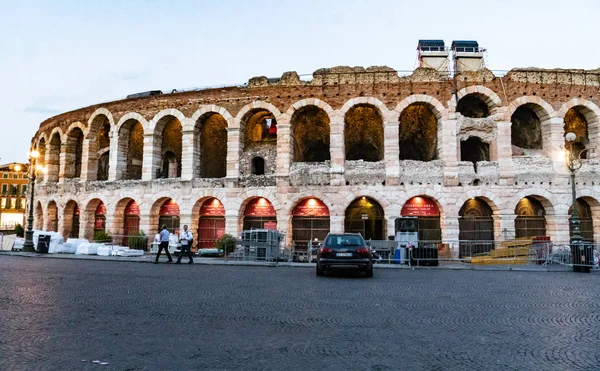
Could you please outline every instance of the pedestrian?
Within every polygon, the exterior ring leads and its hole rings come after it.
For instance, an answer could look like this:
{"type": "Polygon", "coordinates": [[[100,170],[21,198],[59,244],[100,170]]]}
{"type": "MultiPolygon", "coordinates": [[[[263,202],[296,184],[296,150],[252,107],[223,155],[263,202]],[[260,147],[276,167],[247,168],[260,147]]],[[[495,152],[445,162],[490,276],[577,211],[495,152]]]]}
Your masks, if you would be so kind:
{"type": "Polygon", "coordinates": [[[168,258],[168,263],[172,263],[173,260],[170,254],[169,249],[169,236],[170,234],[166,227],[166,225],[163,225],[160,234],[160,242],[158,252],[156,256],[155,263],[156,264],[157,264],[162,250],[164,249],[166,254],[168,258]]]}
{"type": "Polygon", "coordinates": [[[191,247],[193,239],[192,233],[188,230],[188,226],[184,224],[184,229],[180,237],[181,246],[180,253],[177,260],[176,264],[180,264],[183,255],[187,252],[189,259],[188,264],[193,264],[193,260],[191,251],[191,247]]]}

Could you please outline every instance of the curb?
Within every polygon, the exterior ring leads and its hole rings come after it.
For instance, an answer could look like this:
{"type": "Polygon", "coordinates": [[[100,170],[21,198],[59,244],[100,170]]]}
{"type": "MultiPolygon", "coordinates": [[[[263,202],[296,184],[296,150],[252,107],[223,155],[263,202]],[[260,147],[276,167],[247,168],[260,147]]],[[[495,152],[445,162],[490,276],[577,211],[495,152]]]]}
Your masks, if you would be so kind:
{"type": "MultiPolygon", "coordinates": [[[[554,269],[520,266],[489,266],[483,267],[463,265],[443,265],[435,267],[420,266],[412,267],[407,265],[385,264],[375,264],[374,269],[399,270],[458,270],[485,271],[506,271],[529,272],[571,272],[570,267],[564,266],[558,266],[554,269]]],[[[123,257],[88,255],[60,254],[44,254],[24,252],[4,251],[0,251],[0,255],[18,257],[50,259],[63,259],[93,261],[141,263],[151,264],[154,263],[154,255],[145,255],[141,257],[123,257]]],[[[315,263],[301,263],[285,262],[275,263],[248,261],[226,261],[214,258],[202,258],[196,257],[194,264],[218,266],[254,266],[267,267],[310,268],[314,269],[315,263]]],[[[599,269],[593,269],[591,273],[600,273],[599,269]]]]}

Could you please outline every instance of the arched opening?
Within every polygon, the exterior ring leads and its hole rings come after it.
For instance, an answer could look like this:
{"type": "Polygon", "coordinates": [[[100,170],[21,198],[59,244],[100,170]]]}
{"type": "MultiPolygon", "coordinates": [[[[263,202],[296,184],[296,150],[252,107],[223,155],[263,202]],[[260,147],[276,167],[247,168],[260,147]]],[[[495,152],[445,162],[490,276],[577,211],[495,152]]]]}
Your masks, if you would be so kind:
{"type": "Polygon", "coordinates": [[[138,235],[140,232],[140,209],[138,203],[132,199],[127,204],[124,210],[123,230],[125,236],[138,235]]]}
{"type": "Polygon", "coordinates": [[[310,105],[301,108],[294,113],[291,120],[293,140],[293,156],[294,162],[322,162],[330,160],[330,118],[324,110],[316,106],[310,105]]]}
{"type": "Polygon", "coordinates": [[[227,122],[222,115],[214,113],[210,113],[203,116],[199,123],[199,128],[200,174],[200,178],[222,178],[226,176],[227,168],[227,143],[228,137],[227,126],[227,122]]]}
{"type": "MultiPolygon", "coordinates": [[[[594,231],[592,215],[592,210],[589,204],[582,198],[577,198],[577,210],[580,223],[579,230],[580,228],[580,234],[583,238],[584,241],[594,242],[594,231]]],[[[573,235],[573,227],[571,222],[572,218],[570,216],[569,221],[569,225],[570,237],[574,236],[573,235]]],[[[569,209],[569,215],[572,215],[572,205],[569,209]]]]}
{"type": "Polygon", "coordinates": [[[266,198],[258,197],[249,201],[245,208],[243,222],[243,230],[258,229],[277,229],[277,223],[276,212],[270,201],[266,198]]]}
{"type": "Polygon", "coordinates": [[[466,161],[474,163],[475,171],[477,171],[477,162],[490,160],[490,155],[489,144],[484,142],[478,137],[469,137],[468,139],[460,142],[461,156],[461,161],[466,161]]]}
{"type": "Polygon", "coordinates": [[[60,164],[60,155],[62,150],[61,145],[61,137],[59,133],[54,133],[51,138],[49,144],[48,148],[47,161],[47,178],[49,182],[56,182],[59,180],[60,164]]]}
{"type": "Polygon", "coordinates": [[[515,219],[515,234],[516,238],[521,238],[546,236],[546,227],[545,210],[540,201],[530,196],[527,196],[520,200],[515,209],[516,218],[515,219]]]}
{"type": "Polygon", "coordinates": [[[182,127],[180,121],[173,117],[168,117],[160,120],[157,126],[164,124],[164,128],[160,131],[162,134],[162,140],[160,153],[161,155],[160,174],[159,178],[177,178],[181,177],[182,142],[182,127]]]}
{"type": "Polygon", "coordinates": [[[105,204],[101,201],[96,208],[94,214],[94,234],[98,233],[99,232],[105,232],[106,230],[106,214],[107,212],[105,204]]]}
{"type": "Polygon", "coordinates": [[[375,162],[383,160],[384,154],[383,137],[384,139],[383,126],[383,119],[378,110],[374,106],[363,104],[352,107],[345,115],[345,128],[344,135],[346,160],[352,161],[357,160],[361,160],[369,162],[375,162]]]}
{"type": "Polygon", "coordinates": [[[216,198],[210,198],[203,202],[199,212],[197,247],[199,249],[216,247],[216,241],[220,238],[225,235],[225,210],[223,204],[216,198]]]}
{"type": "MultiPolygon", "coordinates": [[[[96,145],[97,149],[95,154],[95,158],[97,158],[97,170],[96,179],[101,181],[108,180],[109,166],[110,142],[110,131],[111,129],[110,122],[106,116],[102,116],[103,120],[98,132],[96,141],[96,145]]],[[[90,142],[90,147],[93,147],[93,138],[90,142]]]]}
{"type": "Polygon", "coordinates": [[[468,200],[464,203],[459,212],[459,237],[460,243],[459,258],[469,257],[481,253],[486,253],[492,250],[494,246],[494,227],[493,212],[490,206],[483,199],[476,197],[468,200]]]}
{"type": "Polygon", "coordinates": [[[162,178],[176,178],[180,176],[180,165],[177,157],[175,153],[171,151],[168,151],[163,154],[162,163],[162,178]]]}
{"type": "Polygon", "coordinates": [[[522,155],[524,154],[523,150],[532,149],[542,149],[543,145],[541,122],[537,112],[541,112],[541,107],[533,104],[526,104],[518,107],[511,116],[511,141],[513,148],[513,155],[522,155]]]}
{"type": "Polygon", "coordinates": [[[459,100],[457,104],[456,111],[462,114],[463,116],[473,118],[484,118],[489,116],[490,112],[489,107],[484,96],[476,93],[466,95],[459,100]]]}
{"type": "Polygon", "coordinates": [[[344,226],[346,233],[359,233],[367,240],[384,240],[386,235],[385,232],[385,215],[382,206],[375,200],[369,197],[363,197],[354,200],[346,209],[344,226]]]}
{"type": "Polygon", "coordinates": [[[44,228],[44,217],[42,204],[39,202],[37,202],[35,210],[35,216],[34,229],[37,230],[43,230],[44,228]]]}
{"type": "Polygon", "coordinates": [[[81,178],[83,142],[84,136],[80,128],[76,127],[70,131],[67,137],[65,152],[66,152],[65,161],[64,178],[81,178]]]}
{"type": "Polygon", "coordinates": [[[400,160],[431,161],[437,159],[437,118],[429,106],[423,103],[413,103],[404,109],[400,115],[399,146],[400,160]]]}
{"type": "Polygon", "coordinates": [[[240,169],[241,175],[253,174],[253,165],[252,160],[256,157],[261,157],[265,163],[263,174],[266,175],[275,173],[276,160],[277,154],[277,122],[274,116],[270,111],[263,109],[254,109],[247,113],[242,120],[242,130],[243,136],[242,140],[243,146],[243,154],[240,160],[240,169]]]}
{"type": "Polygon", "coordinates": [[[46,158],[45,160],[46,154],[46,140],[43,138],[41,138],[37,146],[37,150],[39,154],[39,156],[36,162],[36,164],[42,166],[43,168],[46,164],[46,158]]]}
{"type": "Polygon", "coordinates": [[[99,155],[97,169],[97,180],[102,181],[108,180],[109,164],[109,152],[107,149],[105,152],[99,155]]]}
{"type": "Polygon", "coordinates": [[[419,241],[428,241],[437,242],[441,241],[441,234],[440,211],[435,201],[429,197],[421,196],[417,196],[408,200],[403,206],[401,212],[401,216],[405,217],[410,216],[417,217],[418,221],[418,237],[419,241]]]}
{"type": "Polygon", "coordinates": [[[66,204],[64,211],[63,222],[63,230],[62,235],[65,240],[69,238],[79,238],[80,226],[80,209],[78,205],[75,201],[71,200],[66,204]]]}
{"type": "Polygon", "coordinates": [[[564,118],[564,131],[565,135],[570,132],[574,133],[576,136],[575,142],[570,143],[565,140],[565,147],[569,149],[572,145],[573,154],[578,157],[581,153],[581,158],[587,158],[587,151],[583,152],[586,147],[589,143],[588,130],[588,123],[585,114],[586,107],[577,106],[579,107],[574,107],[568,110],[564,118]]]}
{"type": "Polygon", "coordinates": [[[45,230],[47,231],[56,232],[58,231],[58,209],[57,205],[55,201],[51,201],[48,205],[47,212],[47,222],[45,230]]]}
{"type": "Polygon", "coordinates": [[[138,180],[142,178],[143,155],[144,139],[144,132],[143,125],[137,120],[131,119],[123,123],[119,131],[118,143],[117,170],[117,179],[122,180],[138,180]]]}
{"type": "Polygon", "coordinates": [[[297,203],[292,212],[292,239],[295,251],[307,249],[310,243],[314,246],[316,241],[323,241],[330,231],[330,215],[328,207],[320,200],[316,198],[307,198],[297,203]]]}
{"type": "Polygon", "coordinates": [[[252,160],[252,169],[251,171],[253,175],[264,175],[265,173],[265,163],[263,158],[259,157],[254,157],[252,160]]]}
{"type": "Polygon", "coordinates": [[[180,228],[180,210],[178,205],[173,199],[168,199],[161,206],[159,211],[158,230],[162,230],[162,225],[166,226],[169,232],[175,234],[179,234],[180,228]]]}

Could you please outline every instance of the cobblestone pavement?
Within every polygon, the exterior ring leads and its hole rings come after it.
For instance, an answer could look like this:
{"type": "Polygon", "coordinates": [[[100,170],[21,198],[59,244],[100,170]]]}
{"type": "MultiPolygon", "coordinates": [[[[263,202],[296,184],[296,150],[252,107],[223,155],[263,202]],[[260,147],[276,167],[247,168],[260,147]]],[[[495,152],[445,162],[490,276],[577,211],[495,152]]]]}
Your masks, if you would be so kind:
{"type": "Polygon", "coordinates": [[[598,274],[486,271],[413,270],[376,270],[374,279],[365,279],[360,274],[341,272],[325,277],[315,277],[313,269],[192,265],[146,264],[27,258],[0,256],[0,370],[162,370],[166,369],[253,370],[600,370],[600,281],[598,274]]]}

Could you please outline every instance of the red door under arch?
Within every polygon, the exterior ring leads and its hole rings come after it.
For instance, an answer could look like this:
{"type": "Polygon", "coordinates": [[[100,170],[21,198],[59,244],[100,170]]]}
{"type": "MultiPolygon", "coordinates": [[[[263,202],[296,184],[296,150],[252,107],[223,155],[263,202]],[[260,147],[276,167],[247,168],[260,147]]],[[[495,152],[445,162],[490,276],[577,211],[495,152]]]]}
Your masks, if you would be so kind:
{"type": "Polygon", "coordinates": [[[401,216],[416,216],[418,219],[418,235],[419,241],[441,241],[441,231],[440,214],[439,209],[434,201],[428,197],[420,196],[416,196],[407,201],[402,208],[401,212],[401,216]]]}
{"type": "Polygon", "coordinates": [[[248,203],[245,209],[243,227],[244,230],[257,229],[277,229],[276,211],[270,201],[265,198],[260,197],[252,200],[248,203]]]}
{"type": "Polygon", "coordinates": [[[205,201],[200,208],[200,214],[198,223],[197,244],[197,249],[208,248],[214,248],[216,245],[216,241],[225,234],[225,210],[223,205],[217,198],[212,198],[205,201]]]}

